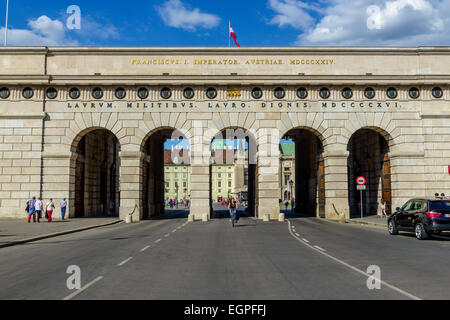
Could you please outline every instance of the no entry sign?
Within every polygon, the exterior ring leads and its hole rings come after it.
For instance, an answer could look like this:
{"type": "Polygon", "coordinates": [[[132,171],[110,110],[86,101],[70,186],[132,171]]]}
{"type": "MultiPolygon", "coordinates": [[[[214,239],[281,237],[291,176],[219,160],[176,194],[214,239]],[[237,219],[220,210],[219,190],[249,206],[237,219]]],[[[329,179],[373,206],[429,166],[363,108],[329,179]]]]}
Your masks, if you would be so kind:
{"type": "Polygon", "coordinates": [[[364,177],[360,176],[362,177],[358,177],[356,181],[357,183],[357,184],[361,186],[366,185],[366,181],[365,177],[364,177]]]}

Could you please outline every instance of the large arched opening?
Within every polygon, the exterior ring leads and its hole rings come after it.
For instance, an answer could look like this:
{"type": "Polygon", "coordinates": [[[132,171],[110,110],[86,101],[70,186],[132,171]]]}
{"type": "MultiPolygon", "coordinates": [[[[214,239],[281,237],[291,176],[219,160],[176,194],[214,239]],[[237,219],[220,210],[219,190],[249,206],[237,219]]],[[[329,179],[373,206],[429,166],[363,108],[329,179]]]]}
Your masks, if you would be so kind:
{"type": "Polygon", "coordinates": [[[237,201],[239,208],[238,212],[240,216],[251,217],[256,217],[257,190],[257,145],[256,140],[250,132],[242,128],[229,128],[223,130],[216,135],[211,142],[210,179],[210,196],[211,214],[212,218],[229,218],[228,204],[233,198],[237,201]]]}
{"type": "Polygon", "coordinates": [[[348,173],[349,177],[348,181],[349,199],[350,217],[353,218],[364,216],[374,216],[379,214],[380,203],[382,199],[386,202],[387,208],[391,213],[392,207],[391,176],[390,159],[389,154],[390,150],[389,145],[390,137],[386,134],[382,134],[374,129],[369,128],[361,129],[354,133],[349,142],[348,147],[350,154],[348,160],[348,173]],[[362,209],[361,206],[361,192],[357,186],[356,179],[361,176],[366,178],[366,190],[362,192],[362,209]]]}
{"type": "Polygon", "coordinates": [[[117,217],[119,213],[120,199],[119,177],[120,165],[120,143],[114,134],[105,129],[92,129],[81,135],[75,140],[72,150],[73,158],[72,167],[75,172],[75,177],[74,182],[71,188],[71,194],[70,203],[73,203],[74,213],[71,213],[71,217],[99,217],[106,216],[117,217]]]}
{"type": "Polygon", "coordinates": [[[305,128],[296,128],[287,132],[280,142],[280,204],[282,212],[288,215],[315,216],[325,218],[325,170],[323,154],[324,148],[319,135],[305,128]]]}
{"type": "Polygon", "coordinates": [[[142,177],[141,202],[143,220],[161,216],[174,217],[188,217],[190,208],[190,178],[191,174],[190,161],[190,145],[188,140],[178,130],[171,128],[162,128],[150,134],[145,140],[143,144],[142,151],[144,155],[141,166],[142,177]]]}

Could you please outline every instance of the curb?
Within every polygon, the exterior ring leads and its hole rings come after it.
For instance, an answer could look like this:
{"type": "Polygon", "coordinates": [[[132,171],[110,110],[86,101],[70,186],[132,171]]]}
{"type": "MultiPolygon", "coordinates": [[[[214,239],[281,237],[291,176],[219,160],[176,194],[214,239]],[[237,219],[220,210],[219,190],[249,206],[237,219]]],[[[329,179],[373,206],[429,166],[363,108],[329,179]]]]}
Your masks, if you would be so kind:
{"type": "Polygon", "coordinates": [[[388,227],[387,226],[387,221],[386,224],[381,223],[369,222],[365,221],[351,220],[346,220],[347,223],[363,225],[367,225],[379,227],[384,228],[388,227]]]}
{"type": "Polygon", "coordinates": [[[0,249],[13,246],[37,241],[56,237],[80,232],[99,228],[113,225],[118,224],[123,222],[122,220],[118,220],[118,221],[111,222],[106,224],[98,225],[87,227],[65,231],[64,231],[57,233],[49,234],[35,237],[21,240],[13,241],[9,243],[4,244],[0,244],[0,249]]]}

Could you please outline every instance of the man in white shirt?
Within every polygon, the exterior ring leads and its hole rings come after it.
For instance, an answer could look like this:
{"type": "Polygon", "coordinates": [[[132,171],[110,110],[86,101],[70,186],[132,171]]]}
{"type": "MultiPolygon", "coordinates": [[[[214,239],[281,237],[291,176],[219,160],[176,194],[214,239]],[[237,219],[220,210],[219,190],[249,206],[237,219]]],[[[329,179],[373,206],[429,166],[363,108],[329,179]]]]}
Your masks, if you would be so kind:
{"type": "Polygon", "coordinates": [[[40,219],[41,219],[43,203],[41,198],[39,197],[37,201],[35,203],[35,208],[37,216],[37,220],[39,220],[36,222],[40,223],[40,219]]]}

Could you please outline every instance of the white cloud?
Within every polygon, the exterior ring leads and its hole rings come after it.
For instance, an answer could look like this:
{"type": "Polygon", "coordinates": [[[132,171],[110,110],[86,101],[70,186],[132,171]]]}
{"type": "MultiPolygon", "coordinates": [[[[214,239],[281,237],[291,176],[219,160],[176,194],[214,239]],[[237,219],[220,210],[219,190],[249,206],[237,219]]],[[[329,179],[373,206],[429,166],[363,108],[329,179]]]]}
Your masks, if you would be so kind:
{"type": "MultiPolygon", "coordinates": [[[[351,0],[327,0],[322,2],[325,6],[320,15],[309,27],[298,27],[302,32],[295,43],[297,45],[358,46],[405,46],[450,45],[450,33],[445,30],[450,30],[450,0],[361,0],[357,1],[351,0]]],[[[284,0],[286,4],[289,1],[298,3],[300,1],[284,0]]],[[[269,4],[273,2],[280,2],[277,0],[270,0],[269,4]]],[[[291,26],[296,27],[292,22],[291,26]]]]}
{"type": "Polygon", "coordinates": [[[269,0],[269,8],[276,12],[278,14],[270,20],[270,24],[276,24],[280,27],[290,26],[299,29],[304,29],[310,27],[314,22],[314,20],[307,10],[313,10],[313,6],[309,5],[302,1],[292,0],[269,0]]]}
{"type": "Polygon", "coordinates": [[[195,31],[197,27],[200,27],[208,29],[216,27],[220,22],[221,19],[217,16],[212,14],[203,13],[197,8],[191,10],[187,8],[180,0],[169,0],[161,6],[156,7],[156,9],[162,19],[167,26],[184,29],[190,31],[195,31]]]}
{"type": "MultiPolygon", "coordinates": [[[[8,45],[13,46],[59,46],[78,45],[77,41],[72,40],[67,37],[64,25],[60,20],[53,20],[44,15],[34,20],[29,20],[28,25],[29,29],[8,29],[8,45]]],[[[4,26],[0,31],[0,44],[4,46],[5,38],[4,33],[5,31],[4,26]]]]}

